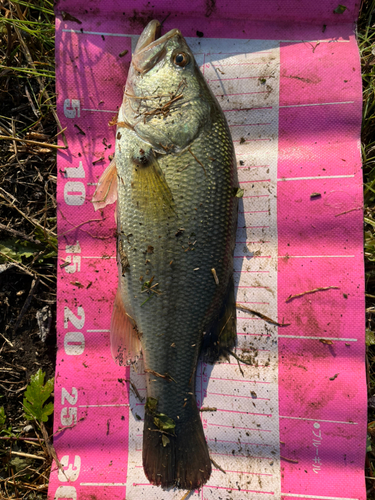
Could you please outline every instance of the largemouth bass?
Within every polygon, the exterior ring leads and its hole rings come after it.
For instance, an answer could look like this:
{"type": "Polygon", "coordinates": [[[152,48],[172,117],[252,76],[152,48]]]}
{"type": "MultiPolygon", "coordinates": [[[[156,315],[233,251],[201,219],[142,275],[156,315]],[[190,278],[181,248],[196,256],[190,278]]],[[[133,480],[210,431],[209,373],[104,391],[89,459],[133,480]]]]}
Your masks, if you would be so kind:
{"type": "Polygon", "coordinates": [[[176,28],[160,37],[160,23],[154,20],[149,23],[140,37],[133,55],[117,123],[115,158],[101,177],[93,202],[96,210],[117,200],[117,217],[118,231],[117,254],[119,281],[111,322],[111,354],[117,362],[124,365],[136,361],[142,350],[147,384],[143,441],[143,465],[145,474],[152,484],[190,489],[200,488],[211,475],[211,463],[195,398],[195,377],[198,358],[203,343],[208,343],[214,356],[235,343],[236,319],[233,280],[233,255],[237,222],[238,186],[234,149],[227,123],[216,99],[206,83],[184,38],[176,28]]]}

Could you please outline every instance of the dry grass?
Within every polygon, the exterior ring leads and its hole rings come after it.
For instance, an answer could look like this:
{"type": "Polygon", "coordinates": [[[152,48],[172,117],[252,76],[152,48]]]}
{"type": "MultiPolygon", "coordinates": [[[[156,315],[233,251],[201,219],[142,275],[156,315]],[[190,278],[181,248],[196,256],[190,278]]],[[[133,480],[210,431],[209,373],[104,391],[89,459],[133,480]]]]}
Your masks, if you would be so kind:
{"type": "MultiPolygon", "coordinates": [[[[23,394],[31,375],[41,366],[49,378],[54,375],[55,342],[53,321],[46,322],[45,327],[50,339],[44,344],[38,337],[39,328],[35,315],[43,311],[46,317],[53,318],[56,298],[56,266],[57,246],[56,223],[56,135],[59,128],[56,119],[54,85],[54,22],[53,3],[45,0],[0,2],[0,234],[0,398],[0,407],[5,408],[0,422],[0,498],[47,499],[48,480],[51,466],[51,459],[39,428],[24,419],[22,403],[23,394]]],[[[51,422],[46,426],[51,433],[51,422]]]]}

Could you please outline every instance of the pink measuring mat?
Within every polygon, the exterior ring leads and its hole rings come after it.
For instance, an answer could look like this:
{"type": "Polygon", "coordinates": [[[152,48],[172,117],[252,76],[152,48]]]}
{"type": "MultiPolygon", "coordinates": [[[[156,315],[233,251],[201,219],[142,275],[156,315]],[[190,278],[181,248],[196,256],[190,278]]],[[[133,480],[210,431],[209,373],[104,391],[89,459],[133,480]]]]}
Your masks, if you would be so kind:
{"type": "Polygon", "coordinates": [[[190,493],[189,499],[365,500],[364,469],[366,430],[366,406],[363,242],[362,237],[362,181],[360,147],[361,103],[361,81],[359,55],[353,29],[359,3],[347,0],[344,14],[335,14],[336,0],[238,1],[208,0],[141,2],[59,0],[56,9],[56,46],[57,110],[70,147],[58,153],[58,207],[59,253],[57,311],[58,348],[55,385],[54,444],[65,473],[51,469],[49,499],[119,499],[180,500],[185,493],[179,489],[166,491],[148,484],[142,469],[143,404],[132,391],[131,382],[144,397],[145,383],[141,364],[137,370],[116,366],[110,355],[109,324],[117,283],[114,206],[95,212],[90,201],[99,178],[114,151],[115,127],[107,126],[118,110],[136,40],[149,20],[166,18],[164,32],[179,27],[227,117],[236,151],[239,180],[245,194],[240,202],[234,272],[237,301],[287,326],[277,326],[239,309],[237,355],[254,352],[254,365],[239,364],[236,359],[212,365],[198,364],[196,392],[198,406],[218,409],[201,413],[211,457],[226,473],[214,466],[210,480],[201,490],[190,493]]]}

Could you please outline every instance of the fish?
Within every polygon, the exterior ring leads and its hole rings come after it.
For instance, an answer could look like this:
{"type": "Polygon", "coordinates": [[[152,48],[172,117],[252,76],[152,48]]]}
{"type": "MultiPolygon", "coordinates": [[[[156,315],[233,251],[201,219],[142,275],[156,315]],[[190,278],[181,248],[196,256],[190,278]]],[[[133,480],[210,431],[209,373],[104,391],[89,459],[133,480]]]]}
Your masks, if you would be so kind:
{"type": "Polygon", "coordinates": [[[145,409],[142,456],[144,472],[150,483],[165,488],[197,489],[207,482],[211,473],[211,461],[195,396],[195,381],[198,359],[203,348],[207,360],[214,361],[234,345],[236,340],[236,311],[233,277],[233,265],[239,194],[235,154],[230,132],[223,111],[205,80],[186,41],[178,29],[173,29],[162,36],[160,23],[153,19],[144,29],[135,47],[117,120],[115,157],[102,175],[92,201],[96,211],[116,201],[118,286],[111,319],[110,334],[112,358],[120,365],[132,364],[142,355],[145,369],[147,390],[145,409]]]}

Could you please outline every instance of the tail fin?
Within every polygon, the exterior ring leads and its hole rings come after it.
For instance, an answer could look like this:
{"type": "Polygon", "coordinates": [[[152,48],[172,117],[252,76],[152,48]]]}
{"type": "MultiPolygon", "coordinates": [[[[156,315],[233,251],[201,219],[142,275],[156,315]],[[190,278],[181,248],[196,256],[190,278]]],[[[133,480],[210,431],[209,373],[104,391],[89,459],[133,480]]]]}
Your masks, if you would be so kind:
{"type": "MultiPolygon", "coordinates": [[[[145,475],[152,484],[164,487],[176,486],[182,489],[197,489],[207,482],[211,473],[211,463],[201,421],[197,407],[192,407],[191,417],[183,422],[176,421],[175,435],[167,434],[168,440],[162,437],[167,435],[163,433],[154,425],[154,415],[146,410],[145,415],[143,441],[143,464],[145,475]]],[[[191,403],[196,405],[195,400],[191,403]]]]}

